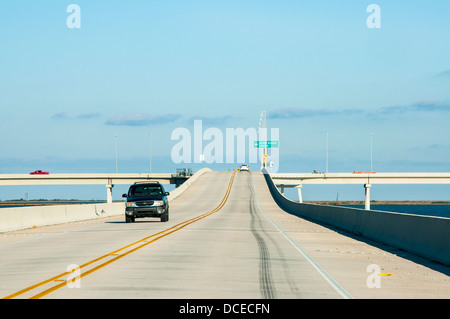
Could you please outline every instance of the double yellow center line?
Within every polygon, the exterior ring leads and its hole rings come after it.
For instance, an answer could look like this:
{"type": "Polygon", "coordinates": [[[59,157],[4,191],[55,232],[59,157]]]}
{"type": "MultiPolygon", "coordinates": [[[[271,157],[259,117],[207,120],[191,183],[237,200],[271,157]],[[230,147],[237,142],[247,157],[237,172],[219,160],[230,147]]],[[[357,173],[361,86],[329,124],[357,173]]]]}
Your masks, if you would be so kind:
{"type": "MultiPolygon", "coordinates": [[[[182,229],[187,226],[219,211],[226,203],[230,194],[232,186],[235,176],[235,172],[233,172],[230,179],[226,192],[220,203],[217,207],[210,211],[171,227],[167,229],[144,238],[138,241],[123,247],[112,252],[92,260],[80,266],[79,269],[85,269],[90,265],[92,268],[82,271],[77,279],[80,279],[126,256],[156,241],[182,229]],[[93,265],[101,261],[103,261],[101,264],[93,265]],[[109,258],[111,259],[104,261],[102,260],[109,258]]],[[[29,299],[38,299],[52,292],[65,286],[68,283],[63,278],[71,274],[71,272],[67,271],[58,275],[23,289],[17,292],[3,298],[4,299],[11,299],[26,293],[33,293],[33,290],[37,290],[37,288],[50,284],[52,286],[32,296],[29,299]]]]}

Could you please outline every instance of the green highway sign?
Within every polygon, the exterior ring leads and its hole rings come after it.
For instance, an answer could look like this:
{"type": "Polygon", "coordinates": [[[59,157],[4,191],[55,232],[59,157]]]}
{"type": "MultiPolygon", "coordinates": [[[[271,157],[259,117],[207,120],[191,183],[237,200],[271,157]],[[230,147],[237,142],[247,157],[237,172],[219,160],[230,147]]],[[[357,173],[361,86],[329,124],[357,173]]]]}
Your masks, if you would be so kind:
{"type": "Polygon", "coordinates": [[[254,148],[278,148],[279,146],[279,141],[272,141],[268,140],[270,141],[254,141],[253,146],[254,144],[254,148]]]}

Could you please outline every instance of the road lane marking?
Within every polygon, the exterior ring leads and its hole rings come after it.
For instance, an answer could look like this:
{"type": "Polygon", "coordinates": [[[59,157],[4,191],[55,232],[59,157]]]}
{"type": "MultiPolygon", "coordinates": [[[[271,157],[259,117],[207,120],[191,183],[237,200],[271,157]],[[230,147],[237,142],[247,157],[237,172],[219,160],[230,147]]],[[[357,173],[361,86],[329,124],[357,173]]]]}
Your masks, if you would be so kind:
{"type": "MultiPolygon", "coordinates": [[[[133,243],[85,263],[78,268],[82,269],[85,268],[109,257],[114,257],[86,271],[83,271],[80,275],[80,279],[126,256],[156,241],[182,229],[189,225],[209,216],[221,210],[227,201],[228,200],[236,173],[232,172],[230,180],[225,194],[217,207],[210,211],[180,223],[169,228],[151,235],[133,243]],[[131,248],[124,252],[122,252],[128,248],[131,248]]],[[[67,271],[65,272],[36,284],[23,289],[17,292],[7,296],[1,299],[11,299],[28,292],[31,292],[36,289],[49,283],[51,283],[63,281],[64,282],[58,284],[32,296],[30,299],[38,299],[52,292],[65,286],[68,283],[62,278],[72,273],[67,271]]]]}
{"type": "MultiPolygon", "coordinates": [[[[267,215],[263,211],[260,206],[257,195],[256,188],[255,189],[255,197],[257,206],[260,213],[280,232],[294,247],[318,272],[343,298],[348,299],[352,299],[352,296],[341,286],[328,274],[325,270],[294,241],[267,215]]],[[[254,188],[254,180],[252,175],[252,185],[254,188]]]]}

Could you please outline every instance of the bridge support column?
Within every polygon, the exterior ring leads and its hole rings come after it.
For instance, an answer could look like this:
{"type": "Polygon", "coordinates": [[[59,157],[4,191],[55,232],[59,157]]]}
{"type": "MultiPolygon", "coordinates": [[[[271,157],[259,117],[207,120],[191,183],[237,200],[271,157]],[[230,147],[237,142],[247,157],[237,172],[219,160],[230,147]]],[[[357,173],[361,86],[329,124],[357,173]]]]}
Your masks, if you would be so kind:
{"type": "Polygon", "coordinates": [[[285,188],[284,184],[281,184],[280,187],[280,192],[284,197],[284,188],[285,188]]]}
{"type": "Polygon", "coordinates": [[[298,197],[299,203],[303,203],[302,194],[302,185],[300,184],[294,187],[297,189],[298,193],[298,197]]]}
{"type": "Polygon", "coordinates": [[[365,208],[366,210],[370,210],[370,192],[371,184],[366,184],[364,185],[365,191],[365,208]]]}
{"type": "Polygon", "coordinates": [[[114,185],[110,183],[106,185],[107,191],[107,202],[108,204],[113,202],[112,197],[112,189],[114,186],[114,185]]]}

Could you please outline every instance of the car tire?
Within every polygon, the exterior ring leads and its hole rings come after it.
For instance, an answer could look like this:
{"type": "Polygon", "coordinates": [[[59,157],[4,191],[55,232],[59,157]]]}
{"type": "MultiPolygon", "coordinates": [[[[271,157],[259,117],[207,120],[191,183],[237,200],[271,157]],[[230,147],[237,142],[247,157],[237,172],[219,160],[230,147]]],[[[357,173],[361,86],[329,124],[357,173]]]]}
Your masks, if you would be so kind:
{"type": "Polygon", "coordinates": [[[167,208],[167,211],[163,214],[161,216],[161,222],[167,222],[169,219],[169,211],[167,208]]]}
{"type": "Polygon", "coordinates": [[[135,221],[134,217],[133,217],[126,215],[125,218],[126,223],[133,223],[135,221]]]}

